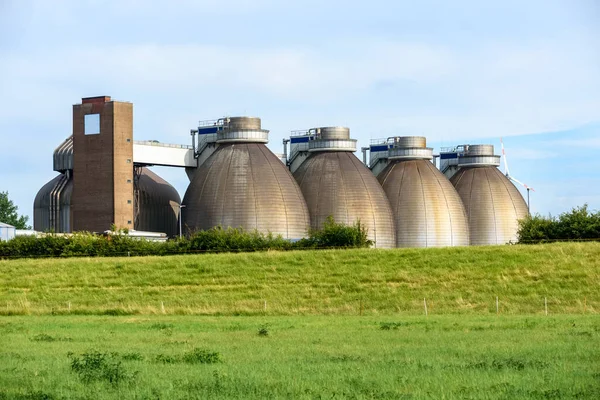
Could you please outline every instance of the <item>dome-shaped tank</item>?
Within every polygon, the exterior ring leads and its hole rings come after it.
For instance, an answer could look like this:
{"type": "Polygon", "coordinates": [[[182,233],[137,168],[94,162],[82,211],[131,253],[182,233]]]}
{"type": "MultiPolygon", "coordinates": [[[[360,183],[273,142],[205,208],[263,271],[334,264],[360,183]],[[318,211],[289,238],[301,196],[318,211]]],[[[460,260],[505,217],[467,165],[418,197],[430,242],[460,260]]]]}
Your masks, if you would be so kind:
{"type": "Polygon", "coordinates": [[[156,232],[162,232],[172,237],[178,235],[178,220],[179,206],[181,202],[180,197],[175,188],[151,170],[147,168],[141,168],[140,175],[137,177],[135,185],[135,193],[137,197],[135,221],[134,227],[136,230],[156,232]]]}
{"type": "Polygon", "coordinates": [[[377,177],[389,200],[395,220],[397,247],[406,247],[460,246],[469,244],[469,230],[466,214],[460,198],[450,182],[430,161],[432,157],[432,149],[425,147],[425,137],[400,137],[394,139],[388,155],[390,162],[377,177]]]}
{"type": "Polygon", "coordinates": [[[527,206],[521,194],[511,181],[496,168],[500,162],[499,156],[495,155],[493,145],[470,145],[458,161],[459,170],[450,180],[456,189],[462,200],[468,217],[470,230],[470,244],[475,245],[482,245],[503,244],[517,241],[518,220],[524,218],[528,215],[527,206]]]}
{"type": "Polygon", "coordinates": [[[374,247],[388,248],[396,246],[394,222],[390,206],[385,194],[375,177],[352,152],[356,149],[355,142],[349,138],[349,130],[345,128],[319,128],[319,134],[310,143],[310,155],[293,174],[300,187],[307,204],[313,229],[320,229],[328,216],[333,216],[336,222],[350,225],[360,220],[361,224],[368,229],[368,238],[374,241],[374,247]],[[329,143],[325,146],[320,146],[319,141],[329,143]]]}
{"type": "Polygon", "coordinates": [[[296,239],[306,236],[310,221],[306,204],[299,188],[291,174],[280,160],[264,145],[268,138],[268,131],[261,129],[259,119],[251,118],[228,118],[228,124],[217,136],[218,148],[198,169],[184,196],[183,222],[189,230],[205,230],[216,226],[229,227],[241,227],[248,230],[256,229],[261,232],[279,234],[288,239],[296,239]]]}
{"type": "Polygon", "coordinates": [[[54,170],[61,173],[43,186],[38,192],[34,200],[34,206],[33,227],[35,231],[46,232],[50,231],[64,233],[71,232],[71,200],[73,189],[73,139],[71,135],[53,151],[53,164],[54,170]]]}
{"type": "Polygon", "coordinates": [[[34,218],[33,227],[35,231],[46,232],[50,231],[63,233],[71,231],[71,197],[73,189],[73,180],[70,171],[64,174],[60,174],[44,185],[38,192],[34,200],[34,218]]]}

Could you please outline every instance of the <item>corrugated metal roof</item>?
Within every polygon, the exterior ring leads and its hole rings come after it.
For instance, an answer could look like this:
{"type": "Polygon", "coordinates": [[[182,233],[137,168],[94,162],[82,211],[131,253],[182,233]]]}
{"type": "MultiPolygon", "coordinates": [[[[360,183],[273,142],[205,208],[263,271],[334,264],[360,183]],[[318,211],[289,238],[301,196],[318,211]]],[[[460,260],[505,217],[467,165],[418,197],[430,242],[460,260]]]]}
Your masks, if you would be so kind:
{"type": "Polygon", "coordinates": [[[0,223],[0,227],[7,228],[15,228],[14,226],[1,222],[0,223]]]}

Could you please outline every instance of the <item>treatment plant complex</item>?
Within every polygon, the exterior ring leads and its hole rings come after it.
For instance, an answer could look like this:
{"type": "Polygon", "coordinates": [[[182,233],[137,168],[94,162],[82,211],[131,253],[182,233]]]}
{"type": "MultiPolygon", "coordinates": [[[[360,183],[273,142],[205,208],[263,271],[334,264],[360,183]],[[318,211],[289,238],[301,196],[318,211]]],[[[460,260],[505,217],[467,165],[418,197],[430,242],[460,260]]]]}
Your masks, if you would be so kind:
{"type": "Polygon", "coordinates": [[[53,165],[58,175],[39,190],[34,202],[34,229],[38,231],[71,232],[83,230],[101,232],[114,226],[131,230],[163,233],[171,237],[177,235],[182,224],[187,231],[203,230],[218,226],[235,227],[280,235],[288,240],[297,240],[307,235],[309,229],[319,229],[330,215],[338,222],[352,224],[358,221],[368,230],[368,237],[377,248],[458,246],[508,243],[517,239],[518,220],[528,216],[527,204],[509,177],[499,171],[500,160],[492,145],[462,145],[447,149],[435,156],[423,137],[393,137],[375,141],[363,149],[363,162],[355,156],[356,142],[346,127],[320,127],[291,133],[290,138],[284,140],[284,155],[280,157],[267,149],[269,131],[262,128],[260,117],[229,117],[203,122],[191,131],[191,145],[164,144],[153,141],[135,141],[133,137],[133,105],[102,96],[82,99],[81,104],[73,105],[73,134],[54,150],[53,165]],[[151,166],[183,167],[191,180],[182,202],[178,193],[169,183],[150,170],[151,166]],[[180,220],[182,206],[186,208],[180,220]]]}

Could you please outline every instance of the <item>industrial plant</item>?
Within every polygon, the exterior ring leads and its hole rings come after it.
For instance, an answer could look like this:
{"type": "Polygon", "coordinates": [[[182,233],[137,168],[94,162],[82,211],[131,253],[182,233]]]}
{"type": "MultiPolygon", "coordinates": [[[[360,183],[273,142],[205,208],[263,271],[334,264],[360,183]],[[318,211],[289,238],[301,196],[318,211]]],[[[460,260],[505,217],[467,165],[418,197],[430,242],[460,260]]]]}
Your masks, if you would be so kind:
{"type": "Polygon", "coordinates": [[[192,178],[183,200],[186,210],[183,217],[183,224],[193,230],[205,230],[216,226],[235,227],[280,235],[287,239],[299,239],[307,235],[309,224],[309,216],[305,200],[291,174],[279,158],[266,147],[269,131],[261,128],[261,119],[252,117],[232,117],[204,124],[191,134],[199,136],[199,147],[194,149],[194,156],[198,163],[196,170],[188,172],[192,178]]]}
{"type": "Polygon", "coordinates": [[[464,246],[469,244],[469,229],[467,216],[460,197],[450,182],[432,163],[433,150],[426,147],[426,139],[422,137],[394,137],[379,145],[376,151],[371,150],[372,168],[378,171],[377,177],[390,202],[396,226],[396,247],[419,247],[464,246]],[[377,157],[372,156],[377,153],[377,157]]]}
{"type": "Polygon", "coordinates": [[[528,215],[527,205],[520,193],[507,177],[498,170],[500,163],[500,156],[494,154],[494,147],[490,145],[463,145],[441,154],[447,160],[453,159],[457,161],[456,165],[457,169],[449,168],[446,172],[461,198],[468,216],[471,235],[470,244],[474,245],[503,244],[509,242],[517,243],[518,220],[524,218],[528,215]]]}
{"type": "Polygon", "coordinates": [[[396,243],[395,236],[394,220],[389,203],[383,190],[372,173],[354,154],[356,150],[356,140],[350,138],[349,129],[341,127],[325,127],[296,132],[290,139],[290,157],[287,163],[302,192],[308,206],[312,229],[319,229],[330,215],[338,222],[352,224],[359,220],[368,231],[368,239],[372,240],[375,247],[387,248],[394,247],[396,243]]]}
{"type": "Polygon", "coordinates": [[[527,205],[508,174],[499,171],[500,157],[494,154],[493,145],[462,145],[442,150],[438,156],[426,144],[426,137],[400,136],[373,141],[369,147],[363,147],[363,162],[355,156],[357,141],[350,137],[350,129],[345,127],[320,127],[293,132],[284,141],[284,154],[280,157],[267,148],[269,132],[257,117],[227,117],[201,122],[191,132],[191,144],[165,144],[154,141],[135,141],[133,135],[133,105],[102,96],[82,99],[81,104],[73,105],[73,132],[53,153],[53,166],[58,175],[40,189],[34,201],[34,229],[38,231],[67,232],[80,231],[101,232],[115,226],[133,231],[160,232],[170,237],[180,234],[182,225],[186,233],[221,226],[271,233],[290,240],[305,238],[310,229],[319,229],[330,216],[340,223],[353,224],[359,221],[367,230],[368,237],[376,248],[460,246],[509,243],[516,240],[518,220],[528,215],[527,205]],[[174,187],[151,170],[151,166],[166,166],[184,169],[190,181],[182,202],[174,187]]]}

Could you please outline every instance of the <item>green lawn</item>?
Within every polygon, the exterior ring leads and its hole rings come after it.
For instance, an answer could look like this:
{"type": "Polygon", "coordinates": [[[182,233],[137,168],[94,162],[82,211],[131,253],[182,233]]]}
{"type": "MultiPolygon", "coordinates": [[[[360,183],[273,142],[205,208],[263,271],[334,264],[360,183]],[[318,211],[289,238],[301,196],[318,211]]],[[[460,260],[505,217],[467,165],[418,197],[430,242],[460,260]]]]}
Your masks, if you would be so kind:
{"type": "Polygon", "coordinates": [[[600,322],[597,316],[477,316],[469,315],[455,316],[262,316],[217,317],[205,316],[81,316],[22,316],[0,317],[0,399],[189,399],[224,398],[257,399],[271,398],[432,399],[450,398],[459,399],[600,399],[600,322]]]}
{"type": "Polygon", "coordinates": [[[308,251],[117,258],[88,258],[0,261],[0,399],[153,399],[228,398],[251,399],[275,398],[504,399],[599,399],[600,391],[600,243],[568,243],[564,244],[426,249],[308,251]],[[427,302],[428,316],[424,315],[424,298],[427,302]],[[500,306],[496,316],[496,295],[500,306]]]}
{"type": "Polygon", "coordinates": [[[466,314],[487,315],[496,313],[496,295],[501,314],[545,314],[545,298],[549,314],[597,314],[600,310],[600,243],[560,243],[556,244],[450,248],[377,250],[373,249],[187,255],[158,257],[0,260],[0,315],[88,314],[135,315],[165,314],[204,315],[417,315],[424,313],[424,297],[430,314],[466,314]]]}

